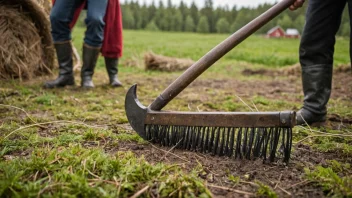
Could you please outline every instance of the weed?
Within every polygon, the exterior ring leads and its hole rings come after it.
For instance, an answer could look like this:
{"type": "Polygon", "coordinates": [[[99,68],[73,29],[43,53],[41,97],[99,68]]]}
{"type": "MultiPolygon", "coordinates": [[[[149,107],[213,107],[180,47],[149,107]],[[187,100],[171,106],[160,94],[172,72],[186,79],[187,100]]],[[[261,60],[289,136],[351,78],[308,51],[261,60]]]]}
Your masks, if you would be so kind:
{"type": "Polygon", "coordinates": [[[306,168],[305,172],[307,179],[313,182],[322,187],[326,195],[336,197],[351,197],[352,195],[352,177],[350,176],[341,177],[332,169],[338,169],[342,167],[340,165],[336,166],[336,162],[333,162],[333,167],[331,168],[325,168],[320,166],[316,167],[316,169],[312,171],[306,168]]]}
{"type": "Polygon", "coordinates": [[[258,184],[259,188],[258,187],[257,193],[259,196],[263,196],[271,198],[277,198],[277,194],[268,186],[258,181],[256,181],[256,184],[258,184]]]}

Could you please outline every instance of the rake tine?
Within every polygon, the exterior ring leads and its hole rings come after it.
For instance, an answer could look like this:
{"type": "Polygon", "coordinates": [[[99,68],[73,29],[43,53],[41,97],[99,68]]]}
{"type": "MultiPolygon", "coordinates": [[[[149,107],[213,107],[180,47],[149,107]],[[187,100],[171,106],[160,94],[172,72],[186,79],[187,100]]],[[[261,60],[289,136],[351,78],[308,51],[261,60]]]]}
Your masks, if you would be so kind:
{"type": "Polygon", "coordinates": [[[246,158],[249,159],[251,158],[251,153],[254,139],[255,135],[255,130],[256,132],[255,128],[251,128],[249,140],[248,147],[246,155],[246,158]]]}
{"type": "MultiPolygon", "coordinates": [[[[218,154],[219,156],[223,156],[223,152],[224,148],[225,138],[226,128],[223,128],[221,137],[219,150],[218,154]]],[[[221,130],[219,133],[219,137],[220,135],[221,130]]]]}
{"type": "Polygon", "coordinates": [[[230,148],[228,155],[228,157],[231,157],[233,154],[234,149],[235,133],[236,129],[232,128],[231,127],[231,131],[229,137],[230,135],[230,143],[229,150],[230,148]]]}
{"type": "Polygon", "coordinates": [[[227,155],[228,155],[229,149],[230,134],[232,130],[232,128],[227,128],[228,130],[226,138],[226,141],[224,154],[227,155]]]}
{"type": "Polygon", "coordinates": [[[242,159],[241,147],[242,139],[242,128],[240,128],[238,132],[237,137],[236,149],[235,158],[240,157],[238,158],[242,159]]]}
{"type": "Polygon", "coordinates": [[[218,145],[220,137],[221,128],[219,127],[217,127],[216,135],[215,144],[212,150],[214,156],[215,154],[216,156],[216,152],[218,148],[218,145]]]}

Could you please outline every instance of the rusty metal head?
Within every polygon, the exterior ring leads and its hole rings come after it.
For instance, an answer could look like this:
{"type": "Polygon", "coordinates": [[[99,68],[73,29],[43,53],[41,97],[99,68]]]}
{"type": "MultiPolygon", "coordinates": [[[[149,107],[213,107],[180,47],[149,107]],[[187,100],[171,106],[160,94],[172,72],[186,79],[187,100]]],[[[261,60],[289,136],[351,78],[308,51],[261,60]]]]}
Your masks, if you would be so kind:
{"type": "Polygon", "coordinates": [[[146,139],[145,126],[145,120],[147,113],[147,107],[143,106],[139,101],[137,97],[137,84],[134,84],[128,91],[125,100],[125,108],[126,114],[130,124],[135,131],[144,139],[146,139]]]}

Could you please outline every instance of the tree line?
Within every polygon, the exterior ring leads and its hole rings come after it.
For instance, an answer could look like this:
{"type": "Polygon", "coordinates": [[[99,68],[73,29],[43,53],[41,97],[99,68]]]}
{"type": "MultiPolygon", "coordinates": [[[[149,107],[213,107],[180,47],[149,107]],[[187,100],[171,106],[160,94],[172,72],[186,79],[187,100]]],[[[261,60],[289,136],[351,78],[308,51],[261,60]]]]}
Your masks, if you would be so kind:
{"type": "MultiPolygon", "coordinates": [[[[205,0],[205,4],[204,7],[198,7],[194,2],[189,6],[182,0],[178,6],[172,4],[171,0],[169,0],[165,6],[163,1],[155,2],[153,1],[150,5],[144,4],[140,5],[138,1],[131,0],[121,5],[122,6],[123,22],[124,29],[133,29],[138,30],[143,29],[151,31],[195,32],[202,33],[231,33],[236,31],[261,14],[273,6],[273,4],[265,3],[253,8],[247,7],[243,7],[239,8],[236,6],[231,7],[227,6],[219,7],[214,8],[213,0],[205,0]]],[[[307,2],[303,8],[293,11],[285,11],[258,31],[259,34],[264,34],[273,27],[280,25],[283,29],[292,28],[298,29],[301,34],[305,23],[305,14],[307,6],[307,2]]],[[[342,19],[341,27],[338,35],[343,36],[350,36],[349,17],[347,12],[345,9],[342,19]]]]}

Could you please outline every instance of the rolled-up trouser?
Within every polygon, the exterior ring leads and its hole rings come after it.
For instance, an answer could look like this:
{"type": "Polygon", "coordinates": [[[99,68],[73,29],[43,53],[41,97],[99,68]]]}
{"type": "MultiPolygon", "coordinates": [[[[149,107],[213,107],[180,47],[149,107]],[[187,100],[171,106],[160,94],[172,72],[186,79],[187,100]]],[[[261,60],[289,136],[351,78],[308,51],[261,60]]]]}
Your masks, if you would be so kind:
{"type": "MultiPolygon", "coordinates": [[[[50,17],[52,28],[52,36],[55,43],[65,42],[66,41],[71,40],[71,30],[69,26],[73,19],[75,11],[85,0],[56,0],[51,12],[50,17]]],[[[101,47],[104,37],[104,30],[105,24],[104,19],[108,2],[108,0],[86,0],[87,6],[87,16],[85,20],[87,27],[85,34],[84,42],[90,46],[95,47],[101,47]]]]}
{"type": "MultiPolygon", "coordinates": [[[[343,11],[348,1],[350,16],[352,11],[352,4],[351,0],[308,0],[308,9],[306,15],[306,22],[302,36],[299,53],[300,55],[300,61],[302,68],[302,80],[304,96],[304,108],[316,114],[322,115],[327,113],[326,106],[329,100],[331,93],[333,59],[334,52],[335,37],[340,25],[343,11]]],[[[350,44],[350,50],[351,48],[351,42],[350,44]]],[[[350,56],[352,57],[351,51],[350,56]]]]}

